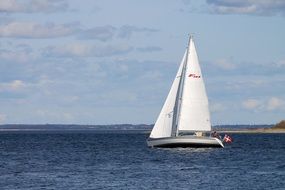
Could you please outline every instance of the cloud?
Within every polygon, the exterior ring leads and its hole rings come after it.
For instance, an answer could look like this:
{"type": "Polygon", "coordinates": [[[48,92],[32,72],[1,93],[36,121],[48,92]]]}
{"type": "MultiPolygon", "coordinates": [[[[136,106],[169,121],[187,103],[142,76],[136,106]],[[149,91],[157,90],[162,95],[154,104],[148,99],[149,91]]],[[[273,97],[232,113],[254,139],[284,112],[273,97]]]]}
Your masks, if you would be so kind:
{"type": "MultiPolygon", "coordinates": [[[[117,28],[113,26],[109,25],[105,26],[99,26],[87,29],[81,29],[78,23],[56,24],[49,22],[50,23],[41,24],[34,22],[25,22],[13,21],[9,21],[0,23],[0,37],[13,38],[50,38],[63,37],[71,35],[75,35],[77,37],[81,40],[85,40],[92,39],[99,40],[104,42],[113,39],[114,36],[118,37],[116,38],[129,39],[133,34],[138,33],[149,34],[158,30],[147,28],[142,28],[134,26],[122,26],[121,28],[117,28]]],[[[157,47],[149,47],[149,51],[154,51],[160,49],[157,47]]],[[[148,51],[147,49],[144,51],[148,51]]]]}
{"type": "Polygon", "coordinates": [[[285,103],[285,101],[279,98],[275,97],[271,97],[268,101],[267,105],[267,109],[270,111],[279,109],[284,107],[285,103]]]}
{"type": "Polygon", "coordinates": [[[122,45],[113,45],[95,46],[91,46],[86,44],[78,43],[73,43],[75,44],[70,44],[62,46],[50,46],[44,49],[44,53],[46,56],[61,57],[70,57],[68,56],[77,57],[103,57],[117,55],[124,54],[128,53],[133,50],[133,48],[128,46],[122,45]]]}
{"type": "Polygon", "coordinates": [[[10,61],[17,62],[28,62],[30,59],[30,55],[26,52],[16,52],[10,51],[4,50],[6,51],[0,50],[0,60],[10,61]]]}
{"type": "Polygon", "coordinates": [[[285,1],[281,0],[265,1],[267,0],[236,0],[232,1],[222,0],[208,0],[206,1],[210,8],[213,13],[224,14],[241,14],[256,15],[269,16],[281,14],[284,15],[285,11],[285,1]]]}
{"type": "Polygon", "coordinates": [[[140,33],[145,34],[149,34],[157,31],[158,30],[144,27],[140,27],[129,25],[125,25],[121,27],[116,27],[108,25],[106,26],[99,26],[84,30],[81,30],[79,34],[78,35],[79,39],[94,39],[102,41],[105,41],[110,40],[115,36],[118,38],[124,39],[128,39],[135,34],[140,33]]]}
{"type": "Polygon", "coordinates": [[[140,27],[129,25],[125,25],[120,28],[118,33],[118,37],[126,39],[128,39],[135,33],[143,33],[147,34],[155,32],[159,31],[158,30],[144,27],[140,27]]]}
{"type": "Polygon", "coordinates": [[[24,44],[12,45],[10,48],[9,45],[5,44],[5,47],[9,48],[7,49],[0,49],[0,60],[3,64],[3,62],[7,62],[12,63],[10,62],[17,63],[27,63],[33,61],[37,59],[37,55],[35,54],[30,46],[24,44]]]}
{"type": "Polygon", "coordinates": [[[157,81],[162,79],[163,75],[161,72],[157,71],[146,71],[139,77],[143,80],[156,81],[157,81]]]}
{"type": "Polygon", "coordinates": [[[285,67],[285,60],[280,60],[276,62],[276,66],[279,67],[285,67]]]}
{"type": "Polygon", "coordinates": [[[261,106],[262,102],[258,101],[260,100],[254,99],[248,99],[244,101],[243,100],[242,105],[243,107],[249,110],[253,110],[256,109],[261,106]]]}
{"type": "MultiPolygon", "coordinates": [[[[151,61],[143,62],[113,61],[106,59],[100,60],[95,63],[93,59],[83,59],[83,64],[79,60],[67,63],[64,58],[59,65],[57,61],[51,60],[49,63],[43,62],[39,64],[27,65],[32,67],[33,77],[30,81],[25,81],[23,90],[19,89],[17,92],[13,91],[8,94],[0,93],[2,95],[11,99],[10,95],[17,95],[17,97],[12,99],[14,105],[21,99],[25,100],[23,106],[42,104],[57,107],[63,107],[70,106],[79,107],[84,106],[88,107],[95,106],[117,107],[124,106],[133,106],[137,105],[144,106],[157,100],[157,93],[149,93],[154,92],[161,91],[162,86],[157,84],[157,80],[162,80],[161,77],[165,78],[164,73],[160,74],[157,70],[150,66],[155,64],[151,61]],[[144,85],[150,82],[155,82],[155,85],[144,85]],[[156,91],[151,89],[156,87],[156,91]],[[143,102],[146,98],[147,103],[143,102]],[[103,76],[100,74],[107,73],[103,76]]],[[[20,72],[28,73],[26,70],[20,72]]],[[[10,80],[7,84],[13,83],[10,80]]],[[[160,67],[165,64],[161,63],[160,67]]],[[[5,91],[7,89],[5,84],[5,91]]]]}
{"type": "Polygon", "coordinates": [[[50,38],[66,36],[73,34],[76,30],[73,24],[69,24],[59,25],[52,23],[40,24],[32,22],[11,22],[9,23],[4,25],[0,25],[0,37],[21,38],[50,38]]]}
{"type": "Polygon", "coordinates": [[[3,12],[16,12],[22,9],[21,8],[21,7],[16,0],[3,0],[1,1],[0,2],[0,11],[3,12]]]}
{"type": "Polygon", "coordinates": [[[274,62],[240,62],[229,60],[225,58],[220,59],[211,61],[202,61],[201,64],[202,69],[206,74],[221,76],[221,74],[224,76],[241,76],[245,77],[245,76],[249,77],[256,76],[262,77],[267,76],[273,76],[282,75],[285,71],[285,64],[283,60],[278,61],[274,62]]]}
{"type": "Polygon", "coordinates": [[[84,57],[90,55],[91,55],[92,48],[89,46],[85,44],[75,43],[77,44],[70,44],[62,46],[50,46],[44,49],[45,53],[47,56],[64,57],[73,56],[80,57],[84,57]]]}
{"type": "Polygon", "coordinates": [[[224,85],[224,89],[230,90],[231,91],[238,92],[243,91],[244,95],[246,93],[251,93],[254,89],[256,93],[256,90],[261,88],[262,90],[267,84],[268,86],[268,81],[262,80],[257,77],[249,78],[245,78],[242,76],[240,77],[233,77],[230,79],[227,78],[223,80],[227,80],[226,85],[224,85]]]}
{"type": "Polygon", "coordinates": [[[162,48],[155,46],[149,46],[145,47],[142,47],[136,48],[137,51],[145,53],[150,52],[161,51],[162,49],[162,48]]]}
{"type": "Polygon", "coordinates": [[[250,99],[248,99],[242,102],[242,106],[247,109],[250,110],[256,110],[258,109],[260,111],[272,111],[282,109],[284,109],[285,103],[285,101],[283,99],[276,97],[270,97],[266,100],[250,99]]]}
{"type": "Polygon", "coordinates": [[[226,59],[220,59],[216,61],[215,60],[214,65],[218,66],[218,67],[223,69],[226,70],[230,70],[235,69],[235,65],[233,63],[226,59]]]}
{"type": "Polygon", "coordinates": [[[95,55],[95,56],[100,57],[110,56],[117,55],[126,54],[132,51],[133,49],[134,48],[129,46],[123,45],[110,45],[106,46],[100,47],[95,47],[93,50],[93,51],[95,55]]]}
{"type": "Polygon", "coordinates": [[[112,26],[99,26],[90,29],[84,30],[83,29],[79,35],[79,38],[82,39],[94,39],[102,41],[106,41],[112,39],[115,34],[116,30],[116,28],[112,26]]]}
{"type": "Polygon", "coordinates": [[[26,86],[24,82],[20,80],[16,80],[6,83],[0,83],[0,92],[3,91],[18,91],[22,89],[26,86]]]}
{"type": "Polygon", "coordinates": [[[22,2],[24,1],[10,0],[1,0],[0,3],[0,12],[17,13],[30,13],[41,12],[48,13],[52,12],[63,11],[68,9],[68,5],[66,1],[64,0],[33,0],[22,2]]]}
{"type": "Polygon", "coordinates": [[[102,102],[100,102],[106,105],[110,105],[110,100],[112,100],[114,105],[116,104],[117,105],[131,104],[136,103],[138,96],[135,92],[127,91],[126,91],[122,89],[115,89],[117,90],[112,90],[108,92],[102,93],[100,98],[102,102]]]}

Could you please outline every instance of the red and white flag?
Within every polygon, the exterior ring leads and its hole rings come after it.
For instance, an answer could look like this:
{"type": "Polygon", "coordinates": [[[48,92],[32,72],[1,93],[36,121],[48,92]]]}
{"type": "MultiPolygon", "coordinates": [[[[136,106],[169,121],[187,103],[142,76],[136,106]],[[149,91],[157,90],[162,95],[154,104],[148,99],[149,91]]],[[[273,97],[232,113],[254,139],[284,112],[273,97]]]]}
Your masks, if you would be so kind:
{"type": "Polygon", "coordinates": [[[232,143],[233,141],[233,139],[228,135],[226,133],[223,139],[223,142],[228,143],[232,143]]]}

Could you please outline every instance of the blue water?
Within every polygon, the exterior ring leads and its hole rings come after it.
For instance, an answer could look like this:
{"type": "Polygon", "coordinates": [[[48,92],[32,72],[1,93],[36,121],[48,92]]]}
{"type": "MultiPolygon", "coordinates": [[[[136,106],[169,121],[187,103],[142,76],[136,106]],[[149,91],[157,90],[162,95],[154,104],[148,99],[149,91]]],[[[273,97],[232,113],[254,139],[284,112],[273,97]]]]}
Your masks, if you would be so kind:
{"type": "Polygon", "coordinates": [[[209,148],[195,149],[189,148],[167,149],[151,149],[146,146],[146,134],[122,132],[107,133],[101,132],[76,132],[72,133],[58,132],[54,133],[0,132],[0,190],[26,189],[127,189],[254,189],[285,189],[285,134],[233,134],[234,143],[222,149],[209,148]]]}

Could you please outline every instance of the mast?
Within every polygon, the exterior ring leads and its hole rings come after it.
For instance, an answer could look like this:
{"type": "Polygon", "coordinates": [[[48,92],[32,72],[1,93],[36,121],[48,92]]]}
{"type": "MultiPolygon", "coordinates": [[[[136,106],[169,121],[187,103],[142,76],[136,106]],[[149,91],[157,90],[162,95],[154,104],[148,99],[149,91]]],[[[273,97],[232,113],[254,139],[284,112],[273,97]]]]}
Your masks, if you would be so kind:
{"type": "Polygon", "coordinates": [[[179,81],[179,86],[177,92],[176,101],[175,99],[175,104],[173,112],[173,117],[172,128],[171,137],[178,136],[178,123],[181,109],[182,97],[184,86],[185,75],[188,58],[189,51],[192,35],[190,35],[188,44],[186,58],[183,65],[180,82],[179,81]]]}

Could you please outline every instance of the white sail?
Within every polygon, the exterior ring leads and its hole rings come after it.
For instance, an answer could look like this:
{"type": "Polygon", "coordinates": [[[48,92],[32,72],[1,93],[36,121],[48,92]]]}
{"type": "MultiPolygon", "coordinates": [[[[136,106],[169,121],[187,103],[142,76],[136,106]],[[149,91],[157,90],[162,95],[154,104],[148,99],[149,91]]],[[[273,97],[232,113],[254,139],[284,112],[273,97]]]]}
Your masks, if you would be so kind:
{"type": "Polygon", "coordinates": [[[181,75],[183,66],[185,61],[186,53],[187,52],[185,52],[182,60],[177,73],[170,90],[162,109],[150,135],[151,138],[156,138],[169,137],[171,136],[173,119],[174,113],[174,108],[178,89],[179,83],[181,79],[181,75]]]}
{"type": "Polygon", "coordinates": [[[203,78],[199,64],[198,58],[195,47],[194,42],[192,38],[190,38],[189,46],[188,51],[186,67],[183,90],[182,99],[180,110],[180,113],[178,119],[178,131],[211,131],[210,116],[208,106],[208,100],[204,84],[203,78]]]}

